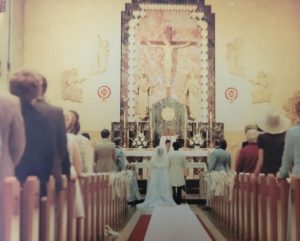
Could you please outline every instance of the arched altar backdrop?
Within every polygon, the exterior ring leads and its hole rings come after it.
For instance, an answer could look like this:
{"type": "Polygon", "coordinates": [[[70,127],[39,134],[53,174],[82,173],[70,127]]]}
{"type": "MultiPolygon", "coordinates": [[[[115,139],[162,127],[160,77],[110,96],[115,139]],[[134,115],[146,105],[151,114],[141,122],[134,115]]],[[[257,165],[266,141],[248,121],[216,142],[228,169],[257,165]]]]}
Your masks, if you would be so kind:
{"type": "Polygon", "coordinates": [[[135,138],[141,133],[145,135],[146,142],[144,146],[156,146],[161,136],[168,135],[176,136],[184,142],[186,146],[192,147],[195,143],[195,136],[199,134],[202,148],[212,143],[215,136],[223,133],[223,125],[215,123],[215,19],[210,6],[206,6],[203,0],[193,0],[185,1],[185,4],[179,4],[174,0],[157,1],[151,0],[133,0],[131,4],[126,4],[125,10],[122,15],[121,97],[120,123],[112,123],[113,136],[122,135],[126,147],[132,147],[136,146],[135,138]],[[217,134],[215,128],[219,129],[217,134]]]}

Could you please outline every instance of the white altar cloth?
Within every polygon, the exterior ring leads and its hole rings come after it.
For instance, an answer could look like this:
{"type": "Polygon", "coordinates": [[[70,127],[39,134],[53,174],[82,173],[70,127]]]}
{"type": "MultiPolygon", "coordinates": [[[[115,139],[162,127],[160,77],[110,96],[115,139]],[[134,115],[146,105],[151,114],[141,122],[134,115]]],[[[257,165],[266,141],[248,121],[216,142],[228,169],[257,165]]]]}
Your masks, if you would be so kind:
{"type": "Polygon", "coordinates": [[[188,205],[181,205],[173,207],[160,207],[154,208],[144,241],[211,241],[211,239],[202,225],[197,218],[195,214],[188,205]]]}
{"type": "MultiPolygon", "coordinates": [[[[129,157],[149,157],[149,158],[153,155],[154,149],[150,149],[150,148],[145,149],[127,148],[129,149],[125,149],[126,156],[129,157]]],[[[209,149],[185,149],[187,150],[182,150],[184,153],[186,157],[207,157],[209,152],[209,149]]]]}

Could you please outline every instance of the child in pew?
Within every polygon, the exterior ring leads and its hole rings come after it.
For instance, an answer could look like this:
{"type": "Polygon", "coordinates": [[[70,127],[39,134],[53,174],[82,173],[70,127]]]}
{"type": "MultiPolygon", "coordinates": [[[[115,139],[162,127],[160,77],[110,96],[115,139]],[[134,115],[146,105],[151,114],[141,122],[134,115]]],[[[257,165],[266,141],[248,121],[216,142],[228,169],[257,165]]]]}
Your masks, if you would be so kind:
{"type": "Polygon", "coordinates": [[[128,170],[130,175],[130,195],[128,199],[128,203],[132,205],[138,204],[139,203],[143,201],[140,194],[138,187],[136,171],[135,167],[133,164],[129,164],[126,158],[126,156],[123,148],[122,147],[122,139],[117,137],[114,141],[116,149],[117,165],[117,170],[120,171],[128,170]]]}

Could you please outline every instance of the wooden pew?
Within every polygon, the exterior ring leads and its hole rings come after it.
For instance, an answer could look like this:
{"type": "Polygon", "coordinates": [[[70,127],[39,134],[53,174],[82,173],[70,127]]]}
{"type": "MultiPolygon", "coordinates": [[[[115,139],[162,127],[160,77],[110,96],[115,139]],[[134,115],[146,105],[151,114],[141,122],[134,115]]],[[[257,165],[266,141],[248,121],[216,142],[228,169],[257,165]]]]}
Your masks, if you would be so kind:
{"type": "Polygon", "coordinates": [[[250,191],[249,189],[250,195],[250,240],[253,241],[257,241],[258,239],[258,180],[256,177],[250,180],[250,191]]]}
{"type": "Polygon", "coordinates": [[[90,228],[91,210],[91,204],[90,206],[91,200],[91,176],[87,176],[85,177],[80,177],[80,184],[82,188],[82,192],[84,204],[84,208],[85,216],[83,223],[83,232],[82,237],[83,235],[83,240],[89,240],[90,234],[90,228]]]}
{"type": "Polygon", "coordinates": [[[56,223],[57,221],[56,229],[56,233],[55,233],[57,241],[66,241],[67,239],[67,188],[68,182],[66,176],[63,176],[62,179],[62,189],[60,193],[59,194],[58,200],[56,208],[56,214],[57,218],[56,223]]]}
{"type": "Polygon", "coordinates": [[[96,217],[97,211],[96,213],[97,207],[97,176],[95,175],[94,174],[91,178],[91,184],[90,182],[91,192],[91,217],[90,215],[91,221],[91,235],[89,240],[94,241],[98,240],[97,239],[97,234],[96,230],[97,228],[96,221],[96,217]]]}
{"type": "Polygon", "coordinates": [[[244,233],[244,240],[250,240],[251,232],[251,184],[250,175],[251,174],[247,173],[245,174],[244,175],[244,229],[243,227],[244,233]]]}
{"type": "Polygon", "coordinates": [[[266,176],[262,174],[260,174],[258,178],[258,184],[259,182],[258,189],[258,232],[259,240],[262,241],[267,241],[267,213],[266,209],[267,205],[267,199],[268,191],[266,183],[266,176]]]}
{"type": "Polygon", "coordinates": [[[56,197],[55,190],[55,182],[54,177],[50,176],[47,186],[47,197],[43,197],[41,200],[40,211],[40,240],[43,241],[55,241],[55,195],[56,197]]]}
{"type": "Polygon", "coordinates": [[[267,240],[273,241],[277,241],[278,240],[277,229],[277,221],[278,219],[277,214],[278,202],[277,204],[278,196],[277,194],[278,190],[277,183],[276,183],[274,175],[268,175],[267,178],[267,187],[268,191],[266,195],[267,195],[267,240]]]}
{"type": "Polygon", "coordinates": [[[235,233],[238,234],[239,232],[239,216],[240,208],[239,203],[240,187],[239,176],[236,176],[235,181],[234,197],[233,202],[234,202],[233,215],[233,224],[235,233]]]}
{"type": "Polygon", "coordinates": [[[277,228],[278,230],[278,240],[281,241],[286,241],[287,239],[287,229],[288,217],[289,197],[289,184],[286,179],[281,179],[278,184],[278,189],[279,189],[277,193],[278,197],[277,201],[278,209],[278,214],[277,212],[278,218],[277,228]]]}
{"type": "Polygon", "coordinates": [[[20,185],[15,177],[7,177],[3,182],[0,187],[0,213],[1,211],[0,219],[0,241],[19,241],[20,239],[20,200],[20,185]]]}
{"type": "Polygon", "coordinates": [[[242,173],[240,173],[238,177],[239,183],[239,193],[238,198],[239,214],[238,223],[239,231],[238,233],[240,240],[244,240],[245,228],[244,222],[245,220],[245,189],[244,174],[242,173]]]}
{"type": "Polygon", "coordinates": [[[40,206],[39,180],[36,178],[38,177],[28,176],[23,186],[21,202],[21,241],[39,241],[39,204],[40,206]]]}
{"type": "Polygon", "coordinates": [[[105,191],[107,179],[107,177],[103,175],[101,175],[100,178],[100,186],[101,190],[100,201],[100,222],[101,226],[100,231],[100,236],[102,237],[104,236],[104,232],[105,218],[106,213],[105,206],[106,194],[105,191]]]}

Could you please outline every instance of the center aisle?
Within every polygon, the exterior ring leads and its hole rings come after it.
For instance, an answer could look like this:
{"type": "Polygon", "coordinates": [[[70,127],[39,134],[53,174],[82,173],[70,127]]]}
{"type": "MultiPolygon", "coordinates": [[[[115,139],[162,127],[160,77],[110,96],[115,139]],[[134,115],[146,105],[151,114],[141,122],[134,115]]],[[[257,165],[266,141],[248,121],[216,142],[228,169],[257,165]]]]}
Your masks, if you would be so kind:
{"type": "Polygon", "coordinates": [[[160,241],[198,241],[212,241],[205,229],[199,221],[195,214],[188,205],[179,205],[181,206],[169,207],[158,207],[154,209],[149,224],[144,241],[160,241]]]}

